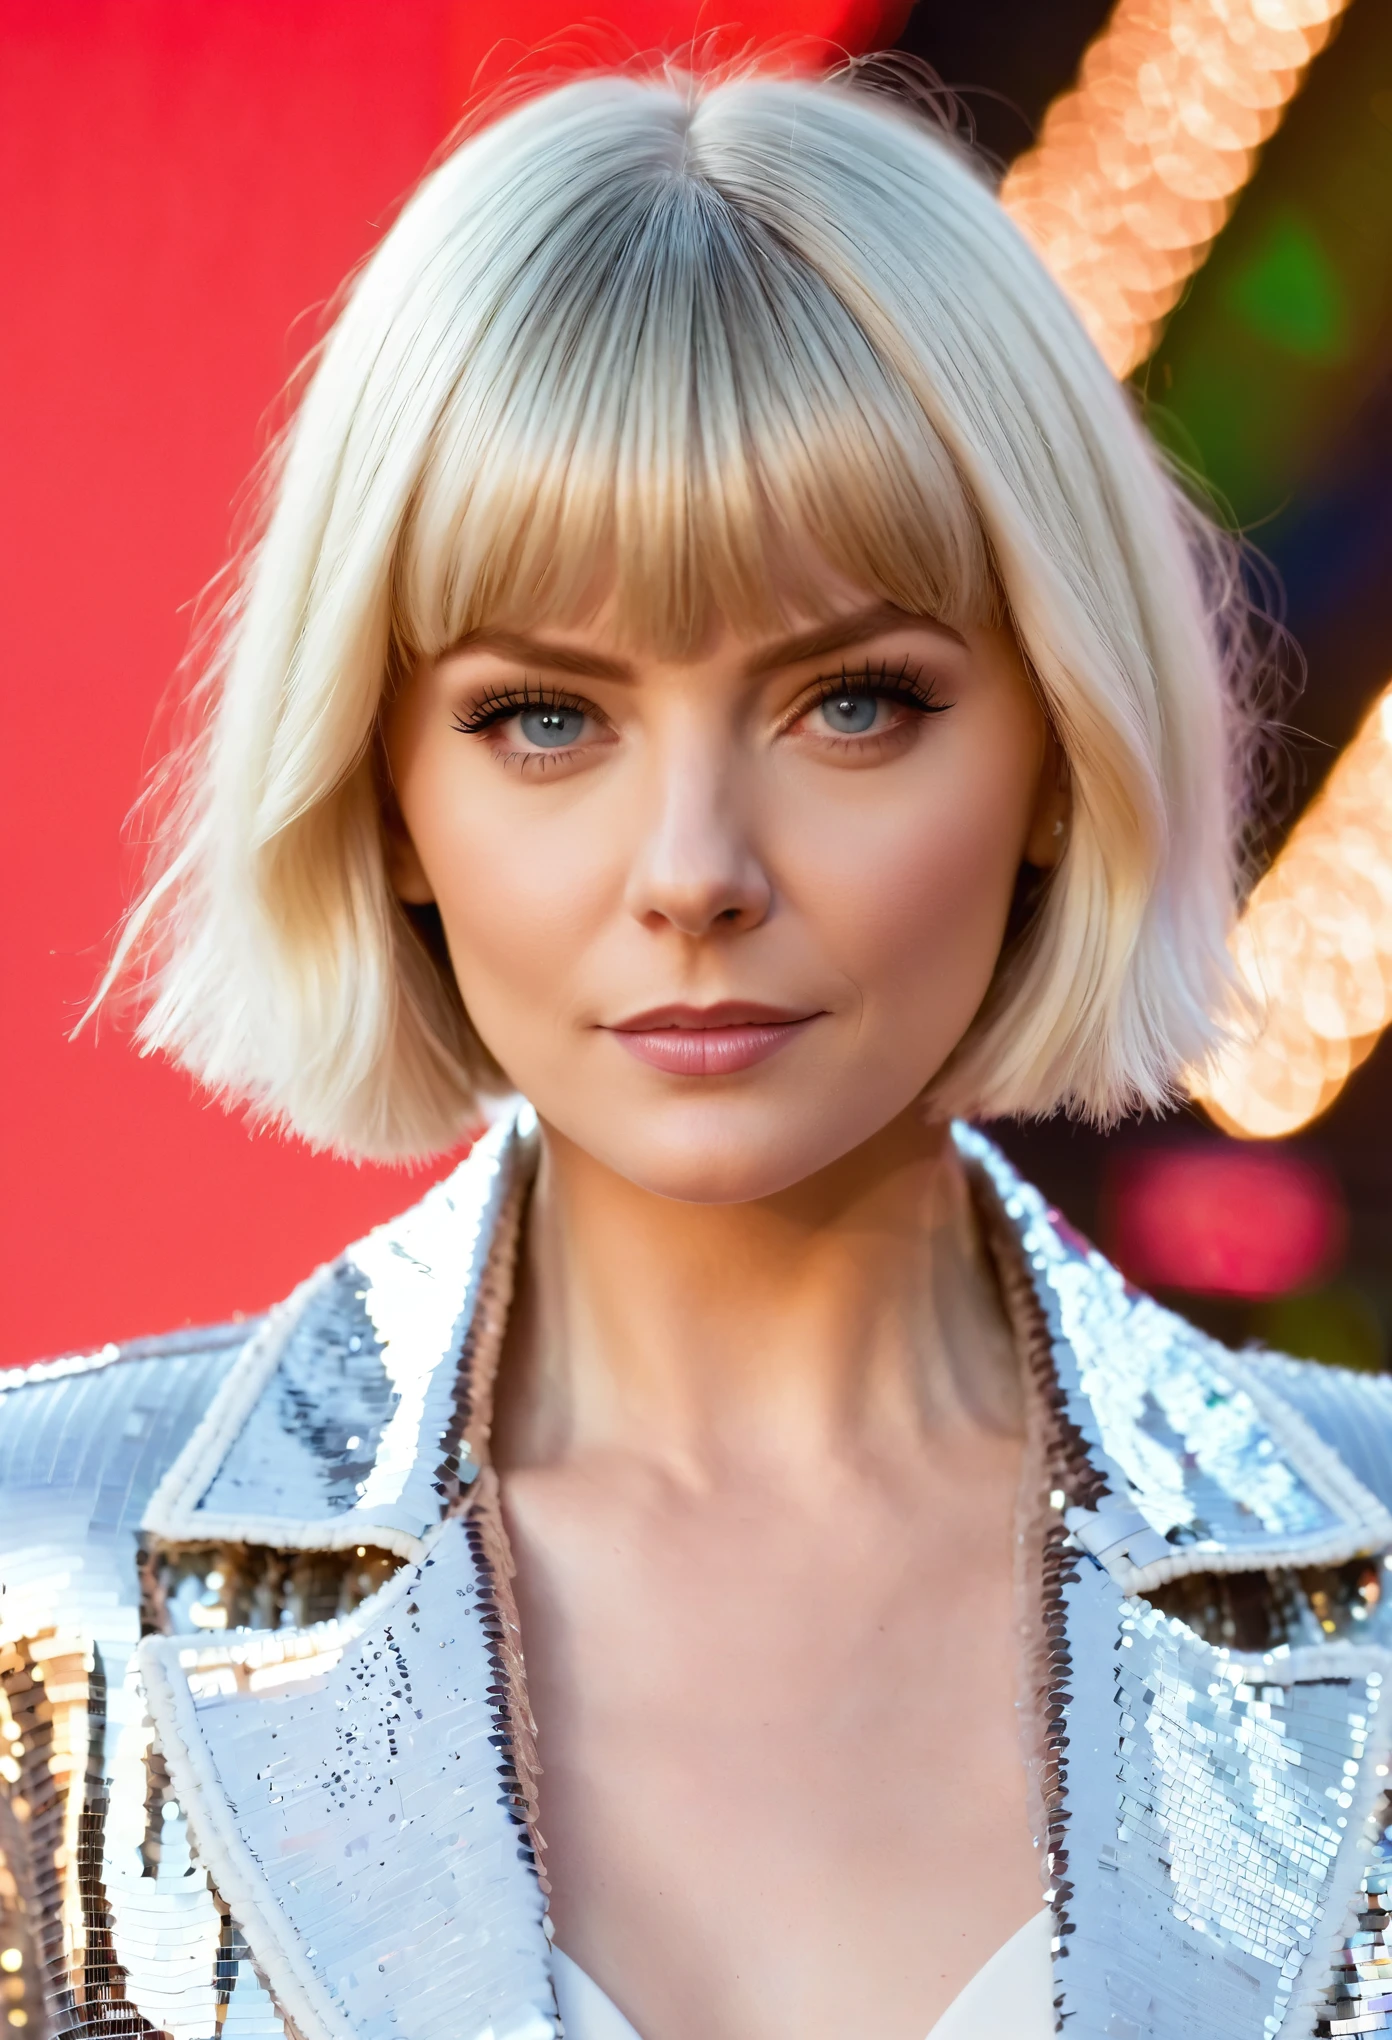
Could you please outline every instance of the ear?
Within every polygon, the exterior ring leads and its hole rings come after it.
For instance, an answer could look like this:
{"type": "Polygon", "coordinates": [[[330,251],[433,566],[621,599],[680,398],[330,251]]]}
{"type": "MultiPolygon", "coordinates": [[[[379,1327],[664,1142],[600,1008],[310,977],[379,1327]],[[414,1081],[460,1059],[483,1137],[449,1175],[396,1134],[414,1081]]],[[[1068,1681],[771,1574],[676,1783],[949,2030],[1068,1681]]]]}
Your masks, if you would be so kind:
{"type": "Polygon", "coordinates": [[[1071,812],[1071,787],[1066,758],[1053,732],[1049,730],[1046,737],[1046,752],[1041,768],[1036,799],[1024,850],[1023,862],[1039,870],[1053,870],[1061,860],[1066,843],[1071,812]]]}

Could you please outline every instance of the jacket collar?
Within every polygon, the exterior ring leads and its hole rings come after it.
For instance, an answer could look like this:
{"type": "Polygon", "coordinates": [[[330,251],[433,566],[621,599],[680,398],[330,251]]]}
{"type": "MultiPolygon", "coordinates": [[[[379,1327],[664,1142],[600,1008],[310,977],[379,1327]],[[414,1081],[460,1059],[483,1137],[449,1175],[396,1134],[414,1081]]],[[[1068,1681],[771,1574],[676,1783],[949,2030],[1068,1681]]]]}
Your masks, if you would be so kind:
{"type": "Polygon", "coordinates": [[[981,1202],[1029,1379],[1030,1454],[1041,1502],[1025,1544],[1036,1623],[1028,1680],[1035,1699],[1042,1823],[1055,1919],[1054,1974],[1057,2021],[1076,2040],[1302,2039],[1332,2015],[1328,2000],[1366,1936],[1361,1878],[1387,1827],[1392,1661],[1384,1622],[1360,1646],[1338,1643],[1252,1654],[1217,1648],[1139,1597],[1186,1573],[1328,1565],[1388,1543],[1387,1513],[1250,1366],[1128,1286],[978,1135],[959,1129],[961,1151],[991,1189],[981,1202]]]}
{"type": "Polygon", "coordinates": [[[1392,1517],[1309,1426],[1244,1360],[1129,1285],[1110,1263],[1075,1232],[979,1133],[958,1126],[957,1145],[985,1191],[982,1201],[995,1236],[998,1265],[1017,1260],[1040,1315],[1048,1349],[1042,1387],[1068,1440],[1062,1502],[1069,1531],[1127,1593],[1144,1593],[1185,1574],[1333,1564],[1392,1541],[1392,1517]]]}
{"type": "MultiPolygon", "coordinates": [[[[152,1502],[145,1527],[164,1541],[241,1541],[314,1549],[376,1543],[408,1563],[350,1618],[309,1630],[150,1638],[140,1652],[149,1709],[201,1854],[300,2040],[546,2040],[555,2033],[543,1890],[534,1859],[531,1737],[496,1489],[486,1455],[489,1387],[508,1302],[513,1239],[533,1167],[531,1115],[523,1107],[497,1126],[449,1181],[316,1275],[261,1327],[152,1502]]],[[[1336,1645],[1253,1658],[1213,1648],[1135,1596],[1185,1572],[1328,1564],[1392,1542],[1392,1521],[1298,1416],[1239,1360],[1126,1286],[977,1133],[957,1130],[1028,1358],[1039,1496],[1036,1660],[1044,1832],[1055,1917],[1055,2007],[1076,2040],[1184,2040],[1197,2031],[1243,2040],[1309,2033],[1357,1892],[1391,1743],[1392,1651],[1336,1645]]]]}
{"type": "Polygon", "coordinates": [[[508,1309],[513,1236],[534,1165],[534,1114],[521,1105],[501,1118],[458,1168],[407,1212],[374,1230],[314,1273],[264,1319],[238,1358],[202,1421],[155,1491],[142,1527],[166,1543],[233,1541],[291,1549],[344,1550],[364,1543],[416,1560],[427,1536],[456,1506],[481,1467],[468,1434],[486,1420],[487,1370],[478,1357],[508,1309]]]}
{"type": "MultiPolygon", "coordinates": [[[[241,1541],[298,1549],[343,1549],[366,1543],[417,1559],[429,1532],[454,1510],[482,1460],[489,1380],[477,1363],[488,1322],[505,1312],[512,1237],[534,1164],[534,1117],[525,1105],[507,1113],[455,1172],[403,1216],[379,1227],[313,1276],[264,1321],[150,1503],[144,1528],[168,1542],[241,1541]]],[[[995,1232],[998,1257],[1017,1257],[1047,1330],[1051,1395],[1075,1445],[1063,1495],[1069,1529],[1126,1592],[1144,1592],[1185,1573],[1336,1563],[1392,1540],[1392,1519],[1297,1413],[1230,1352],[1129,1286],[1104,1257],[1079,1238],[982,1135],[960,1126],[955,1133],[995,1232]]]]}

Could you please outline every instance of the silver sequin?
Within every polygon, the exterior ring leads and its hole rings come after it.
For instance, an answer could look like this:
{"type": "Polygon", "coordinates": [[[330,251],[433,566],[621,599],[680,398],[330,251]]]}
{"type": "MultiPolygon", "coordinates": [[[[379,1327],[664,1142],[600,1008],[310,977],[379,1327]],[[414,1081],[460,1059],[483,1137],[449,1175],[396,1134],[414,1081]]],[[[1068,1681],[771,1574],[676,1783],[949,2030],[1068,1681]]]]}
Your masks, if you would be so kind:
{"type": "MultiPolygon", "coordinates": [[[[489,1381],[506,1311],[512,1237],[531,1162],[525,1127],[502,1123],[448,1184],[353,1248],[262,1324],[58,1362],[0,1384],[0,1989],[17,2040],[149,2030],[199,2040],[300,2040],[541,2040],[555,2031],[535,1837],[534,1765],[495,1481],[487,1462],[489,1381]]],[[[1392,1539],[1392,1400],[1383,1387],[1231,1355],[1129,1289],[977,1135],[961,1130],[1027,1356],[1049,1505],[1039,1498],[1036,1684],[1059,2017],[1074,2040],[1264,2040],[1382,2029],[1392,2011],[1388,1932],[1389,1608],[1377,1568],[1392,1539]],[[1258,1654],[1224,1647],[1238,1616],[1278,1642],[1258,1654]]]]}

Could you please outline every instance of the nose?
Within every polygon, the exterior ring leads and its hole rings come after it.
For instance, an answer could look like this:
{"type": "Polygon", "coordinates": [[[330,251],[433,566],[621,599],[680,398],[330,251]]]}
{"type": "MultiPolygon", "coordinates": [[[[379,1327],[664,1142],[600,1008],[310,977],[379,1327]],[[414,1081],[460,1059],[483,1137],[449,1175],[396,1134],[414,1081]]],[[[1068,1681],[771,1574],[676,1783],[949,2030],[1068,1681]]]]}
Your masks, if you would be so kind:
{"type": "Polygon", "coordinates": [[[702,937],[722,928],[735,932],[756,928],[767,916],[772,900],[772,884],[744,819],[733,766],[723,755],[696,757],[694,747],[679,746],[654,772],[647,822],[629,876],[625,902],[633,916],[654,930],[665,925],[687,937],[702,937]]]}

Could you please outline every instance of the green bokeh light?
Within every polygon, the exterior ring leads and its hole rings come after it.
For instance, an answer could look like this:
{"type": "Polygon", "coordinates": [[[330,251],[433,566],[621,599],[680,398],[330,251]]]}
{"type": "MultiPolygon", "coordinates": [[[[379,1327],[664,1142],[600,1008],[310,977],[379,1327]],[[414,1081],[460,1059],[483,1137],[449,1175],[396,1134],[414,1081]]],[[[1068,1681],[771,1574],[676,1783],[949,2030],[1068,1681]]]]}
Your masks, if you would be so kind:
{"type": "Polygon", "coordinates": [[[1327,50],[1318,56],[1286,119],[1263,151],[1254,177],[1171,320],[1154,359],[1140,373],[1157,436],[1197,468],[1240,525],[1257,532],[1296,500],[1357,430],[1355,419],[1381,384],[1392,356],[1392,7],[1387,0],[1354,0],[1327,50]]]}
{"type": "Polygon", "coordinates": [[[1284,209],[1266,222],[1261,239],[1242,265],[1229,277],[1225,294],[1229,308],[1259,338],[1300,358],[1327,362],[1339,360],[1347,351],[1350,340],[1350,314],[1344,285],[1308,218],[1284,209]]]}

